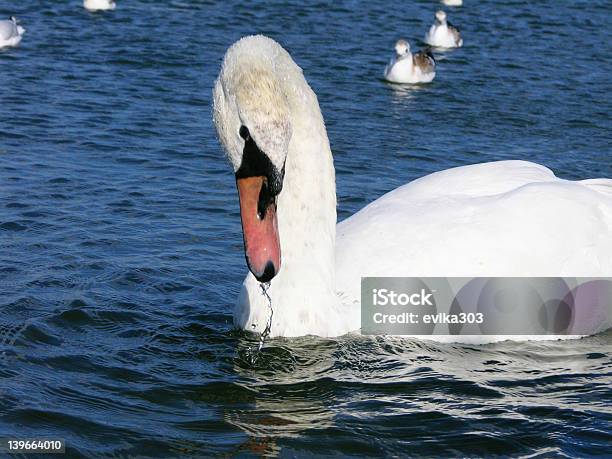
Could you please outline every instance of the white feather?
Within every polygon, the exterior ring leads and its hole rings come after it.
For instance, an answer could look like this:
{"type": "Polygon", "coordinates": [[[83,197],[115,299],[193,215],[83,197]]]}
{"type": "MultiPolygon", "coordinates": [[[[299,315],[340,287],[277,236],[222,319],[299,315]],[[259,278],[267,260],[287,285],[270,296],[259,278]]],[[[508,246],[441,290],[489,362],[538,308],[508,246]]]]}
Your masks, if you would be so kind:
{"type": "Polygon", "coordinates": [[[446,12],[438,11],[436,14],[437,21],[433,24],[431,26],[429,30],[425,35],[424,40],[428,45],[440,48],[457,48],[463,46],[463,40],[459,31],[448,24],[446,12]]]}
{"type": "MultiPolygon", "coordinates": [[[[227,102],[235,99],[242,72],[254,72],[271,81],[258,85],[251,97],[264,103],[271,97],[263,87],[282,91],[292,132],[286,152],[286,175],[277,210],[283,267],[271,283],[269,292],[274,310],[271,336],[297,336],[304,335],[335,336],[358,330],[360,326],[360,280],[362,276],[578,276],[595,277],[612,275],[612,180],[567,181],[558,178],[546,167],[523,161],[505,161],[460,167],[428,175],[388,193],[336,226],[335,175],[330,147],[316,97],[291,57],[275,41],[258,36],[243,39],[226,54],[223,70],[215,88],[215,120],[221,140],[233,163],[240,154],[240,148],[230,131],[238,129],[234,122],[242,108],[227,102]],[[249,62],[244,65],[230,64],[228,60],[249,62]]],[[[250,273],[244,282],[234,316],[236,326],[262,332],[270,312],[256,280],[250,273]]],[[[431,336],[435,340],[481,342],[498,340],[506,337],[431,336]]],[[[267,125],[263,119],[261,129],[277,129],[273,107],[264,107],[273,113],[267,125]]],[[[590,330],[595,333],[612,325],[612,317],[590,330]]]]}
{"type": "Polygon", "coordinates": [[[413,56],[410,50],[410,45],[405,40],[401,39],[395,44],[396,55],[390,61],[384,71],[384,76],[387,81],[394,83],[407,83],[411,84],[422,83],[429,83],[434,79],[436,74],[435,69],[435,62],[430,58],[432,66],[430,70],[425,70],[414,64],[413,56]]]}
{"type": "Polygon", "coordinates": [[[18,25],[16,20],[13,18],[9,20],[0,20],[0,48],[7,47],[13,47],[19,45],[25,32],[24,28],[18,25]]]}
{"type": "Polygon", "coordinates": [[[116,7],[116,3],[112,0],[84,0],[83,4],[84,8],[90,11],[97,11],[114,10],[116,7]]]}

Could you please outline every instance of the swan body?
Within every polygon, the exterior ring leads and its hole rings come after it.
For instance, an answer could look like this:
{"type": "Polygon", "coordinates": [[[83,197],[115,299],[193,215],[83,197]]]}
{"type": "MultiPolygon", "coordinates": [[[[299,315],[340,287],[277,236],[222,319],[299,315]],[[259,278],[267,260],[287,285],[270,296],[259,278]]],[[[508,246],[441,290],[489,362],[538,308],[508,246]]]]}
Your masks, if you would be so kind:
{"type": "MultiPolygon", "coordinates": [[[[250,274],[244,281],[234,314],[235,326],[262,333],[270,315],[267,299],[262,295],[259,279],[263,276],[249,256],[256,242],[267,248],[264,238],[251,238],[242,180],[256,180],[243,174],[252,152],[243,144],[243,126],[253,135],[246,138],[272,153],[265,168],[283,167],[283,185],[270,209],[275,207],[277,228],[270,238],[279,237],[282,262],[267,290],[273,308],[271,336],[336,336],[360,329],[360,280],[362,276],[572,276],[599,277],[612,275],[612,179],[570,181],[557,178],[548,168],[525,161],[505,161],[458,167],[425,176],[384,195],[336,226],[335,176],[331,151],[318,101],[299,68],[284,49],[270,38],[255,36],[240,40],[227,51],[214,91],[214,119],[220,140],[236,173],[250,274]]],[[[464,336],[429,336],[439,341],[463,341],[471,337],[464,336]]],[[[609,315],[590,332],[602,331],[612,325],[609,315]]],[[[479,336],[477,342],[497,341],[502,337],[479,336]]]]}
{"type": "Polygon", "coordinates": [[[445,12],[440,10],[436,12],[435,16],[436,20],[424,37],[424,41],[431,46],[443,48],[455,48],[463,46],[463,40],[461,36],[460,31],[447,20],[447,16],[445,12]]]}
{"type": "Polygon", "coordinates": [[[387,81],[395,83],[430,83],[435,77],[435,61],[433,57],[430,53],[424,51],[420,51],[414,54],[410,53],[410,44],[406,41],[400,38],[395,45],[396,54],[385,68],[384,76],[387,81]]]}
{"type": "Polygon", "coordinates": [[[90,11],[97,11],[114,10],[116,7],[116,3],[112,0],[84,0],[83,4],[84,8],[90,11]]]}
{"type": "Polygon", "coordinates": [[[463,0],[442,0],[442,3],[447,6],[462,6],[463,4],[463,0]]]}
{"type": "Polygon", "coordinates": [[[0,48],[5,47],[13,47],[19,45],[26,30],[21,26],[17,24],[17,19],[14,17],[12,17],[8,20],[0,20],[0,48]]]}

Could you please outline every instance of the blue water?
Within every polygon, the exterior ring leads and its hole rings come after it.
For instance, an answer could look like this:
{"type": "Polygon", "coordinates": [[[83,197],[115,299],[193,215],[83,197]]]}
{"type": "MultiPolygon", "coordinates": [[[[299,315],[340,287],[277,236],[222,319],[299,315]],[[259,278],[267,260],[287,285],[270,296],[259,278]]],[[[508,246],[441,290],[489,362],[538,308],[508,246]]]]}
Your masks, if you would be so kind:
{"type": "Polygon", "coordinates": [[[612,332],[573,342],[507,343],[477,347],[363,337],[279,339],[269,341],[255,364],[248,356],[258,337],[232,330],[231,311],[246,271],[234,179],[215,136],[211,120],[211,90],[226,48],[243,35],[258,32],[274,37],[290,51],[318,95],[335,158],[340,218],[344,218],[385,192],[425,174],[454,166],[500,159],[528,159],[547,165],[563,178],[612,177],[610,3],[606,0],[540,2],[465,0],[465,7],[449,10],[450,20],[463,30],[465,47],[437,55],[439,72],[431,85],[401,88],[380,80],[396,38],[408,38],[415,49],[432,20],[438,2],[304,2],[120,1],[115,12],[90,15],[77,2],[24,1],[0,3],[0,16],[17,15],[27,31],[20,48],[0,50],[0,437],[48,437],[65,439],[70,457],[338,456],[350,455],[473,456],[518,455],[608,456],[612,439],[612,332]]]}

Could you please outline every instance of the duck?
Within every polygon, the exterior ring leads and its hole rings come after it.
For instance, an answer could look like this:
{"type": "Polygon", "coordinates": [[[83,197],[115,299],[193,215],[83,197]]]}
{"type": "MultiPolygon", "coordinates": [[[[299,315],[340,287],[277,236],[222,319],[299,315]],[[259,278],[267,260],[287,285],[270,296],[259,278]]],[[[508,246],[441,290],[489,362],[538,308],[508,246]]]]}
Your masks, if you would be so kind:
{"type": "Polygon", "coordinates": [[[422,51],[412,54],[410,50],[410,44],[404,39],[399,39],[395,45],[395,50],[396,54],[390,61],[384,71],[384,79],[393,83],[430,83],[435,77],[435,71],[436,63],[432,54],[427,51],[422,51]]]}
{"type": "Polygon", "coordinates": [[[114,10],[116,7],[116,3],[112,0],[84,0],[83,5],[85,9],[92,12],[99,11],[114,10]]]}
{"type": "MultiPolygon", "coordinates": [[[[336,180],[332,152],[317,97],[300,68],[282,46],[268,37],[258,35],[241,38],[227,50],[213,89],[213,120],[218,137],[235,177],[247,271],[233,314],[234,327],[258,333],[268,330],[271,337],[293,337],[309,335],[331,337],[360,332],[361,278],[365,276],[454,276],[463,277],[496,276],[546,277],[551,276],[609,277],[612,272],[612,179],[596,179],[573,181],[559,178],[547,167],[518,159],[460,166],[423,176],[384,195],[337,224],[336,180]]],[[[584,335],[612,325],[609,314],[584,335]]],[[[464,336],[432,336],[427,339],[462,341],[464,336]]],[[[484,343],[500,338],[483,336],[484,343]]],[[[385,161],[379,151],[377,161],[385,161]]],[[[365,174],[376,174],[376,167],[365,174]]]]}
{"type": "Polygon", "coordinates": [[[462,6],[463,4],[463,0],[442,0],[442,3],[447,6],[462,6]]]}
{"type": "Polygon", "coordinates": [[[7,47],[14,47],[19,45],[25,32],[25,28],[19,25],[17,20],[13,15],[7,20],[0,20],[0,48],[7,47]]]}
{"type": "Polygon", "coordinates": [[[457,48],[463,46],[463,40],[457,27],[453,26],[447,19],[447,14],[442,10],[438,10],[435,14],[435,22],[426,34],[424,40],[430,46],[442,48],[457,48]]]}

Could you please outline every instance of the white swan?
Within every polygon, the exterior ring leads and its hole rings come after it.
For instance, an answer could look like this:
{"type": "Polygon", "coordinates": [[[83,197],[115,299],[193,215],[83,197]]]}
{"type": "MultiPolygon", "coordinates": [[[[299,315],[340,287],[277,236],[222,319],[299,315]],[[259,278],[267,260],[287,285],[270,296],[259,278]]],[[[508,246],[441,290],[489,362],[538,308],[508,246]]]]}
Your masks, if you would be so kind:
{"type": "Polygon", "coordinates": [[[440,10],[435,13],[436,22],[431,26],[424,39],[425,43],[435,47],[448,48],[452,48],[461,47],[463,44],[463,40],[457,27],[453,26],[447,19],[447,15],[444,11],[440,10]]]}
{"type": "Polygon", "coordinates": [[[442,3],[447,6],[462,6],[463,2],[463,0],[442,0],[442,3]]]}
{"type": "Polygon", "coordinates": [[[97,11],[114,10],[116,7],[116,3],[112,0],[84,0],[83,5],[85,9],[92,12],[97,11]]]}
{"type": "MultiPolygon", "coordinates": [[[[244,282],[234,314],[235,326],[261,333],[270,314],[258,280],[272,281],[268,291],[274,309],[271,336],[337,336],[360,328],[360,277],[367,276],[610,276],[612,272],[612,180],[569,181],[556,178],[548,168],[524,161],[503,161],[455,168],[428,175],[390,192],[336,226],[335,172],[329,143],[317,98],[289,54],[276,42],[260,35],[243,38],[228,49],[213,92],[214,104],[213,116],[220,140],[233,167],[239,196],[246,257],[250,272],[244,282]]],[[[435,337],[431,339],[450,340],[464,337],[435,337]]]]}
{"type": "Polygon", "coordinates": [[[17,24],[17,20],[14,16],[10,16],[9,20],[0,20],[0,48],[5,47],[12,47],[16,46],[20,43],[25,32],[25,29],[21,26],[17,24]]]}
{"type": "Polygon", "coordinates": [[[410,45],[406,40],[401,39],[396,42],[395,48],[396,54],[385,68],[384,76],[387,81],[398,83],[427,83],[432,81],[435,76],[435,61],[430,52],[420,51],[413,55],[410,51],[410,45]]]}

